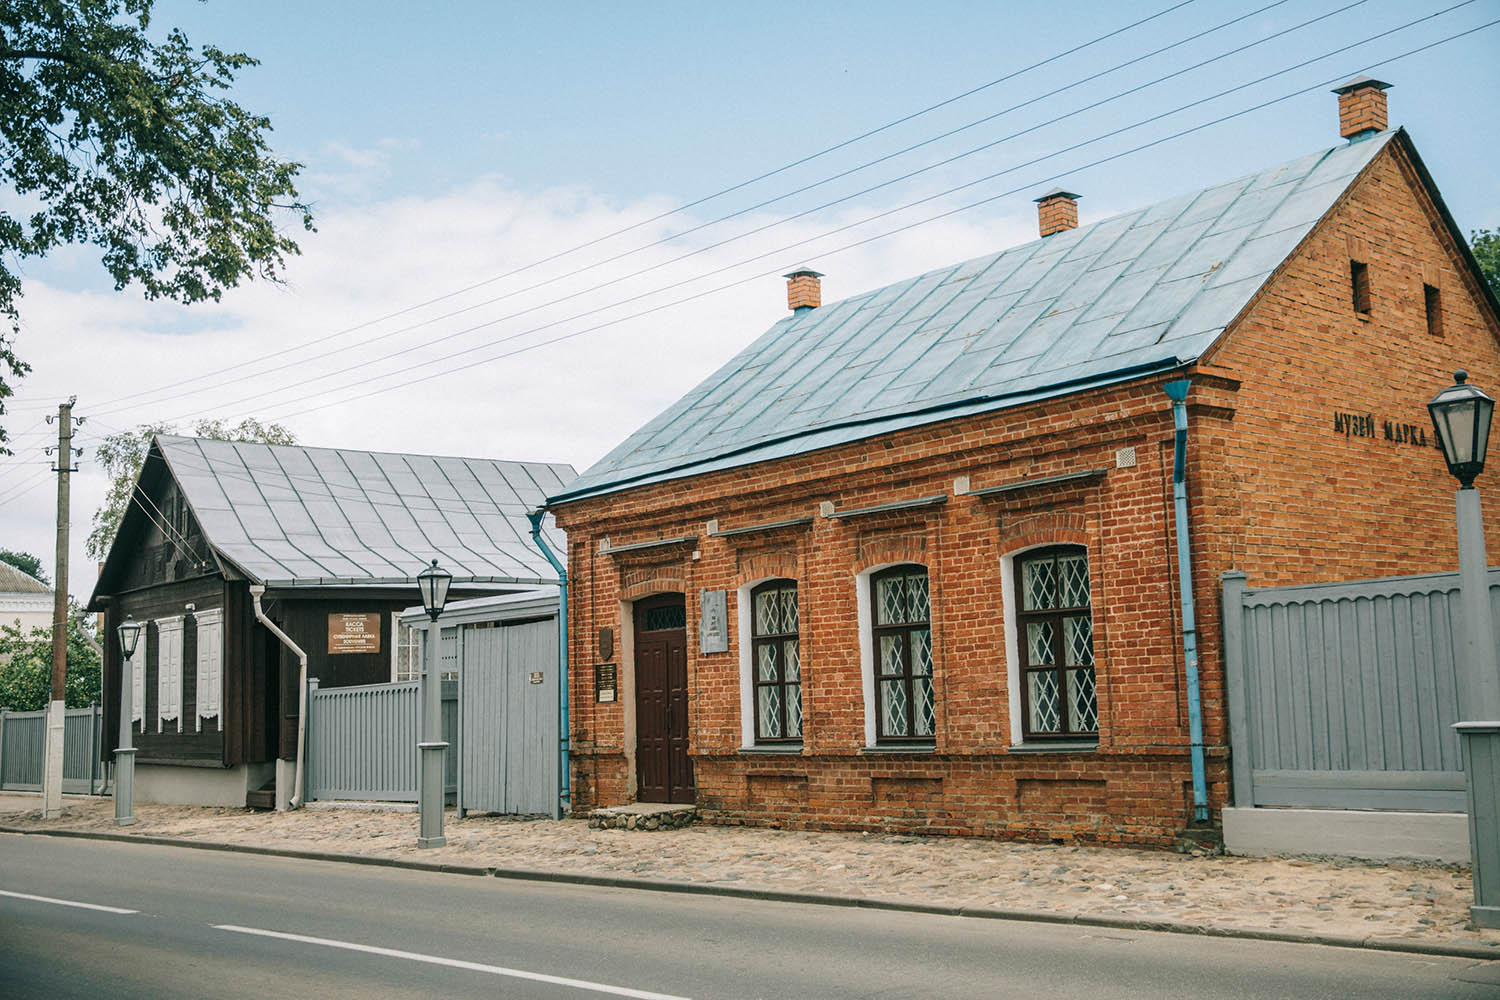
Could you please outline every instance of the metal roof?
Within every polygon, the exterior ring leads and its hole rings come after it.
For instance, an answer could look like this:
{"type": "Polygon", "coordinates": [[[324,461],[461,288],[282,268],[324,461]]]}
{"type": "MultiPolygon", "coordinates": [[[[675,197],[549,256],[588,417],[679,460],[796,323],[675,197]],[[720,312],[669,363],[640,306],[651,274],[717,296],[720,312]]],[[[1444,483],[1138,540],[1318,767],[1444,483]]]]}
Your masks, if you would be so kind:
{"type": "Polygon", "coordinates": [[[965,414],[994,410],[1166,370],[1200,357],[1396,132],[1382,132],[1232,181],[783,318],[721,369],[632,435],[551,500],[558,502],[793,455],[965,414]]]}
{"type": "MultiPolygon", "coordinates": [[[[556,584],[556,573],[532,544],[527,516],[575,476],[572,466],[221,441],[160,435],[154,441],[215,552],[253,580],[272,587],[406,585],[434,558],[461,583],[556,584]]],[[[548,520],[546,536],[555,549],[565,550],[565,538],[548,520]]]]}
{"type": "Polygon", "coordinates": [[[0,562],[0,593],[28,593],[53,594],[52,588],[40,580],[5,562],[0,562]]]}

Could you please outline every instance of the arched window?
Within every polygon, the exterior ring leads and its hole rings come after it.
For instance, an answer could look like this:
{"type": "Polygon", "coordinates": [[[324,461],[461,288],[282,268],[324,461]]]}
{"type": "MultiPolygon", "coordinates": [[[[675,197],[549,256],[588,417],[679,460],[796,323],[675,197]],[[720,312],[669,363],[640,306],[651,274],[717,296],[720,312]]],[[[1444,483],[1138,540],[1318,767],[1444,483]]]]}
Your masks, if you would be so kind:
{"type": "Polygon", "coordinates": [[[902,565],[876,573],[871,578],[871,598],[878,741],[932,741],[935,736],[935,713],[928,571],[921,565],[902,565]]]}
{"type": "Polygon", "coordinates": [[[1017,559],[1019,594],[1018,624],[1023,677],[1021,687],[1024,735],[1028,740],[1098,735],[1098,721],[1087,549],[1080,546],[1055,546],[1026,553],[1017,559]]]}
{"type": "Polygon", "coordinates": [[[751,668],[753,672],[755,731],[756,742],[796,742],[802,739],[801,669],[799,628],[800,624],[796,581],[781,579],[761,584],[751,591],[752,621],[752,653],[751,668]]]}

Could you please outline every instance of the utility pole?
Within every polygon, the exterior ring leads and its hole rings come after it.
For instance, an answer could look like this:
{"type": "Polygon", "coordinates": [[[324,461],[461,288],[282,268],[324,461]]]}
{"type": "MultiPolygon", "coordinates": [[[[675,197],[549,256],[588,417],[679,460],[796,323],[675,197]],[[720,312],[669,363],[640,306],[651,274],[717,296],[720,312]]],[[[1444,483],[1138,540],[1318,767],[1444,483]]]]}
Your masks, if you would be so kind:
{"type": "Polygon", "coordinates": [[[74,450],[71,443],[73,423],[72,409],[77,397],[71,397],[67,402],[60,404],[58,413],[59,435],[55,472],[59,474],[57,501],[57,527],[53,637],[53,660],[46,723],[46,738],[43,777],[43,810],[45,819],[60,816],[62,805],[67,649],[70,475],[73,471],[74,450]]]}

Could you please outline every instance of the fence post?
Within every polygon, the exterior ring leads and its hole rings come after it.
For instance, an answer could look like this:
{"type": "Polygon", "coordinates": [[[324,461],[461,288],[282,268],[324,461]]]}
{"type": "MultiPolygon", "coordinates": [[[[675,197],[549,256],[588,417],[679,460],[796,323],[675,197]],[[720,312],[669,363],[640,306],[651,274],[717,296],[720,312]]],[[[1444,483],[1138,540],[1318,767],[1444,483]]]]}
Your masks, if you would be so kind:
{"type": "Polygon", "coordinates": [[[1224,659],[1232,784],[1232,802],[1235,807],[1246,808],[1254,806],[1251,741],[1248,713],[1248,685],[1244,652],[1244,599],[1247,577],[1243,571],[1229,570],[1220,575],[1222,592],[1221,623],[1224,659]]]}
{"type": "Polygon", "coordinates": [[[312,779],[315,772],[315,758],[314,749],[316,737],[316,715],[314,707],[319,689],[320,681],[317,677],[308,677],[307,717],[305,721],[304,748],[303,805],[316,799],[316,787],[312,779]]]}
{"type": "Polygon", "coordinates": [[[5,740],[4,736],[5,728],[5,720],[9,712],[8,708],[0,707],[0,789],[4,789],[5,783],[4,754],[5,740]]]}
{"type": "Polygon", "coordinates": [[[98,732],[98,702],[90,702],[90,737],[89,741],[90,765],[90,796],[96,795],[99,759],[98,732]]]}

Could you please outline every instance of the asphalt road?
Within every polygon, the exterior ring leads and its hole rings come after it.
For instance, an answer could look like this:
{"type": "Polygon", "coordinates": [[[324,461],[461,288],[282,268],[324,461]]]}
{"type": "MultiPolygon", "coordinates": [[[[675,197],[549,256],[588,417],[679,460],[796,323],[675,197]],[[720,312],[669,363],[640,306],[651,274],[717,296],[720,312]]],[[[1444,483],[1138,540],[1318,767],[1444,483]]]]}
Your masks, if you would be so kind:
{"type": "Polygon", "coordinates": [[[0,997],[152,997],[341,998],[432,997],[581,998],[920,998],[1025,996],[1055,998],[1500,997],[1500,963],[1289,944],[877,911],[504,880],[127,844],[0,834],[0,997]]]}

